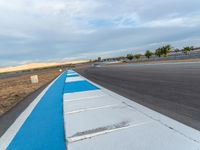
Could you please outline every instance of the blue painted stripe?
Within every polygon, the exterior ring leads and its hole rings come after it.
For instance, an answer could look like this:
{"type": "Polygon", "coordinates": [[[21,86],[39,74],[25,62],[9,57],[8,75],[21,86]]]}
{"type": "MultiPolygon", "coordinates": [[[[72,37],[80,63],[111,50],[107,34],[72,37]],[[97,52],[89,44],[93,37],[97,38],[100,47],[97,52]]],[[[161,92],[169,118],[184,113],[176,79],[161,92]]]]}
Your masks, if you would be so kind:
{"type": "Polygon", "coordinates": [[[95,90],[100,89],[87,81],[83,80],[85,81],[81,81],[69,82],[65,83],[64,93],[68,93],[79,92],[93,90],[95,90]]]}
{"type": "Polygon", "coordinates": [[[61,75],[49,89],[41,99],[30,115],[20,129],[10,144],[7,149],[10,150],[64,150],[66,149],[64,132],[63,111],[62,99],[63,95],[63,91],[64,83],[66,76],[66,72],[61,75]]]}

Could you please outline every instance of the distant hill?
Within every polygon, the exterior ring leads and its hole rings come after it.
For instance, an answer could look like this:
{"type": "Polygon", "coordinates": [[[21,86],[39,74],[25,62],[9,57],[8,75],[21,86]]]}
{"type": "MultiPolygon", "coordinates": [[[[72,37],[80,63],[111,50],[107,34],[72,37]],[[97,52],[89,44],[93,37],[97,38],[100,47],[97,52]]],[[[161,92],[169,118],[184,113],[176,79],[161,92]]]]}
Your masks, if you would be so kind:
{"type": "Polygon", "coordinates": [[[79,61],[70,61],[59,63],[34,63],[26,64],[18,66],[12,67],[4,67],[0,68],[0,73],[10,72],[19,71],[33,69],[41,68],[50,67],[62,65],[73,64],[88,62],[87,60],[81,60],[79,61]]]}

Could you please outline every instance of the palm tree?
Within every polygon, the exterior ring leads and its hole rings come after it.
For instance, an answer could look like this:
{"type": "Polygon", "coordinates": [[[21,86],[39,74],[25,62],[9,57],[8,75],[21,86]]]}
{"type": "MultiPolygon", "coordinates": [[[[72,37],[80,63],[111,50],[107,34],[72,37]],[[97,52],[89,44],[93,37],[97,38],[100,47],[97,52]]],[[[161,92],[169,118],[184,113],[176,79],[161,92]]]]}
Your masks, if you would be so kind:
{"type": "Polygon", "coordinates": [[[157,48],[159,49],[156,49],[155,54],[156,56],[161,57],[162,53],[162,49],[161,48],[157,48]]]}
{"type": "Polygon", "coordinates": [[[167,46],[163,46],[161,49],[162,56],[163,55],[166,57],[172,48],[171,45],[165,45],[167,46]]]}
{"type": "Polygon", "coordinates": [[[194,48],[192,47],[186,46],[188,47],[184,47],[183,49],[183,53],[187,55],[189,51],[190,51],[194,48]]]}

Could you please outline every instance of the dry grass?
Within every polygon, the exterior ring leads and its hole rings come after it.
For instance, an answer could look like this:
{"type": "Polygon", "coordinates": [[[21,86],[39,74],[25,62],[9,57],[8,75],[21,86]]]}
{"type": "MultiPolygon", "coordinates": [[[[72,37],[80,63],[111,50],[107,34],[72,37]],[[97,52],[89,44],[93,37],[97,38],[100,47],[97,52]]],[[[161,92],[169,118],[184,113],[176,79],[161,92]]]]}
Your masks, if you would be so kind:
{"type": "Polygon", "coordinates": [[[17,77],[13,77],[4,79],[0,79],[0,116],[6,112],[14,106],[19,102],[25,98],[26,96],[42,86],[46,84],[52,80],[57,76],[60,74],[57,70],[53,70],[43,73],[37,73],[37,74],[39,78],[39,83],[32,84],[30,80],[30,74],[28,75],[22,75],[17,77]]]}

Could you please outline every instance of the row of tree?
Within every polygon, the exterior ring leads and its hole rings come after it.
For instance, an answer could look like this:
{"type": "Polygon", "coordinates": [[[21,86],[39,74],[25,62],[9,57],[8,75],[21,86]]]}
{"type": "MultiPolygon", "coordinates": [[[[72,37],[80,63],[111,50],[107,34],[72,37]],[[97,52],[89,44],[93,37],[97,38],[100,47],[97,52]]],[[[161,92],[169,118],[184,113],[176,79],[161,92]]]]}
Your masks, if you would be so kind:
{"type": "Polygon", "coordinates": [[[138,59],[143,55],[139,54],[131,55],[133,54],[127,54],[127,59],[132,60],[134,58],[138,59]]]}
{"type": "MultiPolygon", "coordinates": [[[[173,49],[171,45],[165,45],[165,46],[157,48],[155,51],[155,52],[150,51],[152,50],[147,50],[144,55],[144,56],[148,58],[148,59],[153,55],[160,57],[163,56],[163,57],[167,57],[171,50],[173,49]]],[[[176,49],[173,51],[177,53],[178,52],[183,52],[185,54],[189,54],[187,53],[194,49],[193,45],[192,47],[187,46],[189,47],[184,47],[182,50],[176,49]]],[[[131,54],[127,54],[126,58],[130,60],[132,60],[134,58],[138,60],[143,55],[139,54],[134,54],[136,55],[131,54]]]]}

